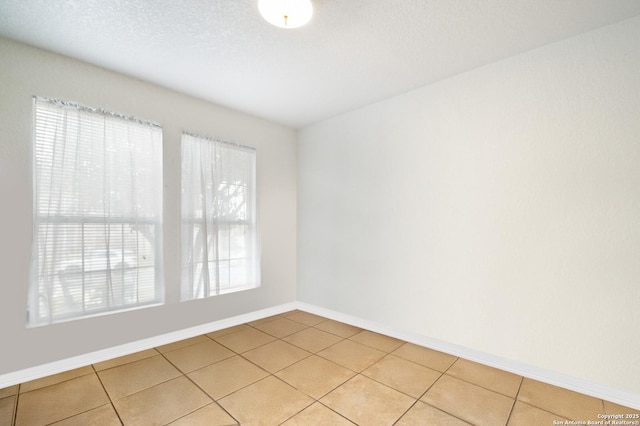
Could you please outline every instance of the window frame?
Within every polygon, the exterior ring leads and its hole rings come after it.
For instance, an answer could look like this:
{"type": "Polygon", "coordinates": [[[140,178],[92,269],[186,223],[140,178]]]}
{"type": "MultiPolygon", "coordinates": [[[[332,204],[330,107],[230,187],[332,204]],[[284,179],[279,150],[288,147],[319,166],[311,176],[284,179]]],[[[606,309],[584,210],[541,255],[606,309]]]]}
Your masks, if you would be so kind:
{"type": "MultiPolygon", "coordinates": [[[[62,100],[33,96],[32,174],[33,182],[33,232],[32,255],[29,285],[29,301],[27,309],[27,326],[33,327],[154,306],[164,303],[163,252],[163,141],[162,128],[159,124],[105,110],[93,108],[62,100]],[[133,215],[110,215],[104,211],[99,214],[78,214],[52,213],[40,208],[39,196],[45,189],[39,188],[39,176],[38,151],[45,142],[38,140],[38,108],[44,105],[52,105],[62,110],[74,109],[101,117],[127,126],[133,124],[147,126],[152,133],[147,143],[154,146],[154,153],[158,161],[151,173],[160,177],[160,181],[154,181],[150,190],[156,192],[157,210],[152,218],[133,215]],[[45,278],[41,266],[41,245],[39,230],[43,226],[66,225],[76,225],[81,238],[79,255],[65,260],[80,259],[79,275],[81,292],[80,309],[70,309],[66,312],[54,312],[53,292],[57,281],[66,304],[70,295],[69,285],[62,269],[53,266],[45,278]],[[140,253],[136,250],[135,267],[126,266],[124,238],[125,226],[144,235],[141,227],[152,229],[153,242],[147,238],[153,253],[153,262],[140,266],[140,253]],[[103,307],[87,308],[86,294],[88,282],[87,276],[105,271],[103,307]],[[85,230],[92,225],[104,226],[109,237],[105,249],[91,249],[85,245],[85,238],[91,231],[85,230]],[[140,302],[140,293],[139,271],[145,268],[153,268],[153,299],[140,302]],[[136,271],[135,286],[135,303],[125,303],[125,274],[136,271]],[[87,270],[87,258],[102,250],[107,252],[104,269],[87,270]],[[114,225],[122,230],[121,249],[112,249],[111,230],[114,225]],[[120,302],[114,299],[113,275],[121,273],[120,302]],[[120,267],[112,269],[111,251],[122,253],[120,267]],[[40,301],[44,297],[48,312],[43,313],[40,301]]],[[[54,139],[49,147],[53,151],[60,148],[55,146],[61,139],[54,139]]],[[[63,110],[59,119],[67,125],[68,116],[63,110]]],[[[57,253],[44,261],[55,263],[57,253]]],[[[117,174],[119,170],[109,169],[110,174],[117,174]]],[[[52,153],[51,168],[56,168],[52,153]]],[[[77,145],[91,143],[78,140],[77,145]]],[[[81,120],[77,119],[78,129],[82,126],[81,120]]],[[[45,197],[54,198],[50,191],[45,197]]],[[[127,155],[135,155],[128,151],[127,155]]],[[[66,144],[67,138],[61,143],[66,144]]]]}
{"type": "MultiPolygon", "coordinates": [[[[181,234],[181,301],[201,299],[258,288],[261,284],[258,214],[257,175],[257,152],[256,148],[183,131],[181,142],[181,234]],[[201,210],[200,216],[193,211],[185,212],[185,195],[186,191],[185,168],[188,161],[194,159],[186,157],[185,152],[187,143],[215,144],[226,149],[238,150],[245,153],[249,153],[251,166],[249,182],[244,185],[246,189],[245,201],[247,210],[245,219],[228,219],[225,215],[217,216],[213,226],[217,228],[216,242],[220,240],[220,227],[227,227],[228,231],[229,247],[231,246],[232,230],[234,226],[244,227],[248,233],[251,246],[243,257],[232,257],[229,249],[229,258],[204,261],[204,257],[192,261],[185,253],[185,246],[194,242],[194,234],[186,235],[187,229],[193,230],[204,220],[208,220],[201,210]],[[229,277],[228,288],[222,288],[221,283],[217,280],[213,283],[204,279],[201,292],[194,288],[195,284],[193,280],[193,264],[198,265],[203,268],[205,263],[218,262],[217,268],[219,272],[221,262],[228,262],[230,278],[233,261],[247,261],[246,270],[251,276],[244,285],[235,285],[229,277]]],[[[194,247],[190,247],[189,253],[193,255],[194,247]]],[[[204,160],[200,157],[200,164],[204,160]]]]}

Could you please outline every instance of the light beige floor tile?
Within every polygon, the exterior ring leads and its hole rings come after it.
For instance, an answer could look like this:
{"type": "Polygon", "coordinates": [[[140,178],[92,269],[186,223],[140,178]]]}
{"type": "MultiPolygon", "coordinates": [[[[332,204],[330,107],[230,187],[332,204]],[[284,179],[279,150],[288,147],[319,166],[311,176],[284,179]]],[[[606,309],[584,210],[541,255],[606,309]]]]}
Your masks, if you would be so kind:
{"type": "Polygon", "coordinates": [[[212,402],[209,397],[185,377],[182,376],[118,400],[114,401],[114,405],[122,420],[126,426],[165,424],[184,416],[212,402]]]}
{"type": "Polygon", "coordinates": [[[253,321],[246,323],[249,325],[253,327],[270,322],[283,317],[282,315],[278,314],[279,315],[274,315],[263,318],[253,321]]]}
{"type": "Polygon", "coordinates": [[[283,340],[295,345],[310,352],[315,353],[332,345],[342,340],[342,338],[333,334],[311,327],[285,337],[283,340]]]}
{"type": "Polygon", "coordinates": [[[218,343],[208,339],[206,341],[164,353],[164,356],[173,364],[184,373],[187,373],[222,360],[235,355],[236,354],[218,343]]]}
{"type": "Polygon", "coordinates": [[[511,398],[449,376],[443,375],[427,392],[420,400],[463,420],[478,426],[493,426],[506,424],[514,402],[511,398]]]}
{"type": "Polygon", "coordinates": [[[55,426],[88,426],[86,425],[95,426],[121,426],[121,423],[112,405],[111,404],[107,404],[94,409],[58,422],[54,423],[55,426]]]}
{"type": "Polygon", "coordinates": [[[640,410],[631,408],[617,404],[608,401],[604,401],[605,413],[608,414],[635,414],[640,415],[640,410]]]}
{"type": "Polygon", "coordinates": [[[518,397],[519,400],[557,415],[565,417],[571,420],[597,420],[597,415],[604,412],[604,404],[602,400],[591,397],[565,389],[526,378],[524,378],[518,397]]]}
{"type": "Polygon", "coordinates": [[[351,325],[336,321],[332,320],[327,320],[327,321],[317,324],[314,327],[319,329],[336,335],[340,337],[347,338],[359,333],[362,329],[351,325]]]}
{"type": "Polygon", "coordinates": [[[177,377],[181,375],[179,371],[160,355],[155,356],[98,372],[101,380],[111,399],[119,399],[177,377]]]}
{"type": "Polygon", "coordinates": [[[282,314],[287,318],[300,323],[310,326],[314,326],[323,322],[327,321],[327,318],[306,312],[297,310],[290,313],[282,314]]]}
{"type": "Polygon", "coordinates": [[[48,376],[21,384],[20,389],[20,393],[28,392],[37,389],[52,385],[89,374],[94,374],[94,369],[90,366],[83,367],[48,376]]]}
{"type": "Polygon", "coordinates": [[[17,394],[19,386],[17,385],[13,385],[15,386],[11,386],[0,389],[0,398],[4,398],[12,396],[17,394]]]}
{"type": "Polygon", "coordinates": [[[405,359],[422,365],[429,368],[442,372],[446,371],[457,359],[457,357],[427,348],[410,343],[406,343],[391,353],[405,359]]]}
{"type": "Polygon", "coordinates": [[[354,426],[354,423],[353,423],[320,403],[314,403],[282,424],[282,426],[354,426]]]}
{"type": "Polygon", "coordinates": [[[211,340],[205,335],[200,335],[194,337],[178,341],[168,344],[156,347],[156,348],[160,353],[164,353],[186,347],[211,340]]]}
{"type": "Polygon", "coordinates": [[[286,317],[290,315],[292,315],[298,313],[305,312],[298,309],[292,309],[294,310],[287,311],[280,314],[279,315],[283,316],[281,317],[286,317]]]}
{"type": "Polygon", "coordinates": [[[245,324],[230,327],[206,334],[209,338],[216,339],[214,338],[222,336],[224,335],[233,333],[253,328],[251,327],[250,327],[245,324]]]}
{"type": "Polygon", "coordinates": [[[235,420],[216,403],[212,403],[194,412],[171,423],[171,426],[229,426],[238,424],[235,420]]]}
{"type": "Polygon", "coordinates": [[[317,355],[337,363],[354,371],[360,372],[370,366],[383,357],[385,353],[374,348],[349,340],[344,340],[317,353],[317,355]]]}
{"type": "Polygon", "coordinates": [[[277,376],[297,389],[316,399],[320,398],[355,375],[353,371],[320,357],[314,355],[304,359],[276,373],[277,376]]]}
{"type": "Polygon", "coordinates": [[[246,386],[256,382],[269,375],[267,372],[239,356],[234,356],[218,363],[213,364],[188,374],[188,376],[209,395],[216,400],[221,398],[246,386]]]}
{"type": "Polygon", "coordinates": [[[423,426],[427,425],[442,426],[470,426],[470,424],[439,410],[420,401],[419,401],[413,406],[407,412],[394,426],[423,426]]]}
{"type": "Polygon", "coordinates": [[[270,376],[219,400],[219,404],[243,425],[276,425],[281,423],[311,404],[313,400],[306,395],[296,390],[273,376],[270,376]]]}
{"type": "Polygon", "coordinates": [[[350,337],[349,339],[375,348],[382,351],[386,352],[390,352],[396,349],[404,343],[403,341],[366,330],[364,330],[350,337]]]}
{"type": "Polygon", "coordinates": [[[276,340],[263,346],[244,353],[243,356],[267,371],[274,373],[294,363],[311,355],[312,354],[286,342],[280,340],[276,340]]]}
{"type": "Polygon", "coordinates": [[[305,425],[394,424],[399,426],[422,425],[467,425],[464,420],[477,425],[503,425],[508,418],[508,425],[544,425],[566,420],[598,420],[597,414],[640,414],[640,410],[636,410],[532,380],[426,348],[301,311],[293,311],[203,335],[36,380],[0,390],[0,426],[11,426],[16,407],[15,426],[38,424],[110,426],[122,424],[103,389],[108,391],[126,424],[222,425],[283,424],[287,426],[305,425]],[[193,382],[182,376],[172,363],[184,371],[193,382]]]}
{"type": "Polygon", "coordinates": [[[550,425],[554,425],[554,421],[564,422],[566,419],[559,416],[529,405],[520,401],[516,401],[509,419],[508,426],[527,426],[550,425]]]}
{"type": "Polygon", "coordinates": [[[416,400],[364,376],[358,375],[321,399],[320,402],[357,424],[362,425],[391,425],[406,412],[416,400]]]}
{"type": "Polygon", "coordinates": [[[304,329],[309,327],[305,325],[285,318],[279,318],[272,321],[254,326],[259,330],[278,338],[282,338],[297,332],[304,329]]]}
{"type": "Polygon", "coordinates": [[[215,340],[226,347],[237,353],[241,353],[258,347],[273,341],[276,339],[272,336],[267,334],[253,328],[247,328],[236,332],[215,337],[215,340]]]}
{"type": "Polygon", "coordinates": [[[20,394],[16,419],[16,426],[46,424],[61,420],[106,404],[109,400],[96,375],[92,374],[79,377],[50,386],[20,394]]]}
{"type": "Polygon", "coordinates": [[[16,395],[0,399],[0,426],[11,426],[13,421],[13,417],[16,400],[16,395]]]}
{"type": "Polygon", "coordinates": [[[517,394],[523,377],[507,372],[463,359],[459,359],[448,369],[446,374],[477,385],[502,394],[511,398],[515,398],[517,394]]]}
{"type": "Polygon", "coordinates": [[[362,374],[386,385],[392,388],[415,398],[420,398],[425,391],[440,377],[442,373],[392,355],[388,355],[362,372],[362,374]]]}
{"type": "Polygon", "coordinates": [[[156,356],[160,353],[154,349],[145,350],[128,355],[101,362],[94,364],[95,371],[99,371],[115,367],[140,360],[156,356]]]}

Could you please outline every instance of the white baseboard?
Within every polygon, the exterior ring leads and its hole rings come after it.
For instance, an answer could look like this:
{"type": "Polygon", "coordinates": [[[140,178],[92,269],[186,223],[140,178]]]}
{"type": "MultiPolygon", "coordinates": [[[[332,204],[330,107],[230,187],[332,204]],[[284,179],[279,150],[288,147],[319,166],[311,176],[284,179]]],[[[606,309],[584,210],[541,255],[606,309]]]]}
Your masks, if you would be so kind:
{"type": "Polygon", "coordinates": [[[294,302],[252,312],[173,332],[164,334],[141,340],[61,360],[48,363],[34,367],[0,375],[0,389],[17,384],[22,383],[65,371],[85,366],[159,346],[219,330],[296,309],[294,302]]]}
{"type": "Polygon", "coordinates": [[[320,307],[300,302],[294,302],[295,308],[301,310],[382,334],[482,364],[546,383],[602,399],[631,408],[640,409],[640,394],[633,393],[605,386],[585,380],[499,357],[479,351],[420,335],[401,331],[384,325],[320,307]]]}
{"type": "Polygon", "coordinates": [[[535,367],[457,345],[413,333],[408,333],[374,322],[313,305],[297,301],[228,318],[174,332],[168,333],[134,342],[65,359],[18,371],[0,375],[0,389],[17,384],[129,354],[219,330],[296,309],[319,315],[331,319],[453,355],[539,381],[571,390],[632,408],[640,409],[640,395],[535,367]]]}

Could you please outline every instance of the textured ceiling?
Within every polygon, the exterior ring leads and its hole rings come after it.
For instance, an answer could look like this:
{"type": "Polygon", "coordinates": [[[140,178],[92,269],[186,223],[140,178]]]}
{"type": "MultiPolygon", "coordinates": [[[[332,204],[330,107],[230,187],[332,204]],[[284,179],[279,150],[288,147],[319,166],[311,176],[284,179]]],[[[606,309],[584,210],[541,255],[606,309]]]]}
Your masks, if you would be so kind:
{"type": "Polygon", "coordinates": [[[296,30],[283,30],[267,24],[259,15],[255,0],[0,0],[0,35],[73,57],[293,127],[300,127],[427,84],[476,67],[640,14],[640,0],[312,0],[316,11],[309,25],[296,30]]]}

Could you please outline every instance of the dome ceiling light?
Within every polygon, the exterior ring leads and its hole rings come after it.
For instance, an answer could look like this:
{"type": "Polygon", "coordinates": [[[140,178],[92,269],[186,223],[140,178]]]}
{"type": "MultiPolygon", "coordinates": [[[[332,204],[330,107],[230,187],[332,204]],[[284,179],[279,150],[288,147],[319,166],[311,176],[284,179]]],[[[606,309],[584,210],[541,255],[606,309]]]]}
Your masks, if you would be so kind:
{"type": "Polygon", "coordinates": [[[310,0],[258,0],[258,7],[261,14],[266,21],[280,28],[291,29],[300,27],[308,23],[312,16],[313,12],[313,7],[310,0]]]}

